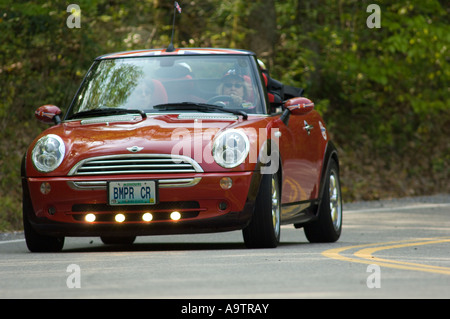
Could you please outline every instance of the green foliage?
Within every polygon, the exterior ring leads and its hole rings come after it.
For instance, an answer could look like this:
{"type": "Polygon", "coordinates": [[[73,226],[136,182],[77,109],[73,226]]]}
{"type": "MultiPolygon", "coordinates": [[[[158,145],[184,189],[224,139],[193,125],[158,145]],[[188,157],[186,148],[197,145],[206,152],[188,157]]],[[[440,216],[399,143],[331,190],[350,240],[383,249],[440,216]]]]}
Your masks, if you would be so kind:
{"type": "Polygon", "coordinates": [[[290,81],[307,89],[305,93],[319,104],[335,140],[343,148],[344,178],[348,198],[376,198],[394,193],[398,196],[440,191],[448,192],[449,167],[442,164],[449,153],[448,141],[450,118],[448,50],[450,46],[450,29],[448,25],[448,8],[437,0],[419,1],[376,1],[381,9],[381,28],[369,29],[365,23],[371,12],[365,12],[371,1],[302,1],[290,0],[278,6],[282,53],[278,52],[276,74],[286,82],[290,81]],[[360,176],[371,177],[375,184],[365,186],[352,182],[360,176]],[[291,68],[285,69],[287,60],[291,60],[291,68]],[[288,14],[292,7],[297,8],[295,14],[288,14]],[[373,177],[377,174],[384,177],[384,181],[373,177]],[[369,162],[364,161],[360,154],[370,158],[369,162]],[[374,172],[368,165],[378,168],[374,172]],[[369,194],[369,188],[375,189],[369,194]]]}
{"type": "MultiPolygon", "coordinates": [[[[234,47],[254,50],[270,68],[272,76],[288,84],[303,87],[327,122],[330,132],[340,151],[345,198],[349,200],[448,192],[450,149],[448,138],[450,134],[449,65],[450,32],[448,22],[449,7],[445,1],[376,0],[381,9],[381,28],[367,28],[366,21],[371,13],[365,10],[374,1],[346,0],[288,0],[284,1],[264,0],[251,1],[235,0],[179,1],[184,11],[176,17],[175,45],[179,46],[220,47],[234,47]]],[[[54,0],[14,1],[0,2],[0,211],[0,230],[20,228],[20,160],[27,146],[44,126],[35,122],[32,113],[41,104],[54,104],[66,109],[94,57],[110,52],[151,47],[167,47],[172,29],[173,2],[161,0],[130,1],[86,0],[73,1],[81,7],[81,28],[67,28],[66,21],[70,13],[66,11],[68,3],[54,0]]]]}

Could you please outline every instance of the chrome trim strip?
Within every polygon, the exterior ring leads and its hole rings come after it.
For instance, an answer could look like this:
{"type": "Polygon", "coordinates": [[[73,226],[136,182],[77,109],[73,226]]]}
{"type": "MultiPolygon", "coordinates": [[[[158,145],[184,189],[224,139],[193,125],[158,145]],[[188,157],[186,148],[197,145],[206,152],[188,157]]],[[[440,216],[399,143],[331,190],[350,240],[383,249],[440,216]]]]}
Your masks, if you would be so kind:
{"type": "Polygon", "coordinates": [[[107,175],[112,174],[110,175],[131,174],[149,174],[154,173],[158,174],[169,173],[196,173],[195,170],[184,170],[178,169],[180,170],[127,170],[123,171],[119,170],[113,171],[111,173],[99,172],[77,172],[76,176],[91,175],[107,175]]]}
{"type": "Polygon", "coordinates": [[[99,117],[95,117],[86,119],[82,119],[80,122],[81,125],[96,124],[108,123],[121,122],[129,122],[135,119],[138,116],[130,114],[132,115],[118,115],[99,117]]]}
{"type": "MultiPolygon", "coordinates": [[[[201,173],[204,171],[196,161],[189,157],[181,155],[161,154],[122,154],[120,155],[112,155],[89,158],[82,160],[72,167],[68,174],[69,176],[82,175],[107,175],[124,174],[155,173],[159,174],[166,173],[201,173]],[[86,163],[93,164],[126,164],[131,162],[148,163],[148,165],[134,165],[130,168],[137,167],[148,168],[150,169],[134,170],[121,170],[121,168],[131,167],[124,165],[113,165],[109,167],[117,171],[106,172],[102,171],[92,172],[93,171],[83,172],[83,167],[86,163]],[[161,163],[167,162],[167,165],[156,165],[151,163],[158,161],[161,163]],[[157,168],[154,170],[150,168],[152,167],[157,168]],[[170,169],[172,166],[175,169],[170,169]],[[165,167],[169,169],[162,169],[165,167]]],[[[92,166],[93,169],[106,168],[103,166],[92,166]]]]}
{"type": "Polygon", "coordinates": [[[221,113],[206,113],[208,114],[202,113],[183,113],[179,114],[178,119],[189,119],[210,120],[237,120],[239,116],[233,115],[228,115],[221,113]]]}
{"type": "MultiPolygon", "coordinates": [[[[146,112],[148,116],[152,116],[169,115],[178,115],[183,114],[179,112],[172,112],[168,111],[166,112],[160,111],[162,112],[146,112]]],[[[249,117],[271,117],[278,114],[280,114],[283,112],[280,112],[276,114],[271,114],[253,113],[248,113],[249,117]]],[[[220,113],[211,113],[209,114],[214,114],[225,115],[226,117],[226,113],[220,113]]],[[[236,116],[234,115],[230,113],[231,115],[232,116],[236,116]]],[[[188,114],[190,113],[182,113],[184,114],[188,114]]],[[[198,113],[201,114],[203,113],[198,113]]]]}
{"type": "MultiPolygon", "coordinates": [[[[187,187],[191,187],[197,185],[201,181],[201,177],[194,177],[196,178],[172,179],[162,179],[158,180],[159,188],[166,188],[187,187]]],[[[80,191],[81,190],[85,191],[90,190],[106,190],[107,186],[107,181],[67,181],[68,186],[74,190],[80,191]]]]}
{"type": "Polygon", "coordinates": [[[67,181],[68,186],[74,190],[106,190],[107,185],[107,181],[67,181]]]}
{"type": "Polygon", "coordinates": [[[159,186],[161,188],[185,187],[191,187],[196,185],[201,181],[201,177],[195,177],[197,178],[177,179],[164,179],[158,180],[159,186]]]}

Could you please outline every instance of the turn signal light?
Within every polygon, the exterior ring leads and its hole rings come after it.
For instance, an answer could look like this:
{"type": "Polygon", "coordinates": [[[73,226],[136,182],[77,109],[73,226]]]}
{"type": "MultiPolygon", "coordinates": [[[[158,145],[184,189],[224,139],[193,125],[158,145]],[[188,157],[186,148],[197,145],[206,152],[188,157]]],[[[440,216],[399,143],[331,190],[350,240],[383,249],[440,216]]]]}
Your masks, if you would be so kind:
{"type": "Polygon", "coordinates": [[[220,181],[220,185],[222,189],[227,190],[231,188],[233,183],[231,178],[229,177],[222,177],[220,181]]]}

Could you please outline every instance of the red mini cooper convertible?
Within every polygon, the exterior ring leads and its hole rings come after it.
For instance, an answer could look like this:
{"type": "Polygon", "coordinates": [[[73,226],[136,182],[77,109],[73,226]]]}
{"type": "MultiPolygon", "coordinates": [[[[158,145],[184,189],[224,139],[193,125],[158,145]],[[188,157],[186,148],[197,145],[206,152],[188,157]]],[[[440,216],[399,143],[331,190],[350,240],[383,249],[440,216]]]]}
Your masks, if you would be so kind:
{"type": "Polygon", "coordinates": [[[169,50],[145,50],[117,53],[98,57],[89,70],[64,117],[57,106],[43,105],[34,113],[39,120],[53,125],[34,140],[26,153],[22,164],[23,216],[26,242],[30,252],[62,250],[66,236],[100,236],[104,244],[132,243],[137,236],[228,231],[242,229],[246,247],[276,247],[280,240],[280,225],[292,224],[297,228],[303,227],[309,242],[332,242],[339,238],[342,225],[342,203],[340,187],[338,157],[323,120],[310,100],[301,96],[302,92],[270,78],[253,53],[248,51],[227,49],[186,49],[169,50]]]}

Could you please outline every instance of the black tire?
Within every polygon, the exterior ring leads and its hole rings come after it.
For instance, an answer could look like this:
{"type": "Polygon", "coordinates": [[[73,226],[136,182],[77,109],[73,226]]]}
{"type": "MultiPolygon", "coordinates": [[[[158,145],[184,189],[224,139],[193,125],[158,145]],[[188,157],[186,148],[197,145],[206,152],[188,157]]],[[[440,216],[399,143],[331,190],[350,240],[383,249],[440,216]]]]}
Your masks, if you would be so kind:
{"type": "Polygon", "coordinates": [[[318,215],[318,219],[311,223],[304,225],[305,234],[309,242],[334,242],[338,240],[341,234],[342,226],[343,209],[338,165],[335,160],[331,159],[325,176],[326,179],[319,209],[318,215]]]}
{"type": "Polygon", "coordinates": [[[243,229],[243,234],[245,245],[249,248],[274,248],[278,246],[280,239],[281,196],[280,193],[280,188],[277,174],[264,174],[262,177],[260,188],[256,199],[255,208],[251,222],[247,227],[243,229]]]}
{"type": "Polygon", "coordinates": [[[100,237],[103,243],[109,245],[129,245],[133,244],[137,236],[114,237],[106,236],[102,236],[100,237]]]}
{"type": "Polygon", "coordinates": [[[39,234],[32,226],[29,221],[29,214],[34,214],[31,202],[28,196],[24,193],[23,200],[23,218],[24,232],[27,248],[32,252],[57,252],[61,251],[64,245],[65,237],[59,237],[47,236],[39,234]]]}

